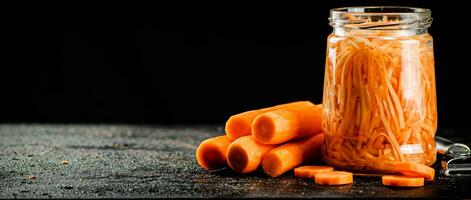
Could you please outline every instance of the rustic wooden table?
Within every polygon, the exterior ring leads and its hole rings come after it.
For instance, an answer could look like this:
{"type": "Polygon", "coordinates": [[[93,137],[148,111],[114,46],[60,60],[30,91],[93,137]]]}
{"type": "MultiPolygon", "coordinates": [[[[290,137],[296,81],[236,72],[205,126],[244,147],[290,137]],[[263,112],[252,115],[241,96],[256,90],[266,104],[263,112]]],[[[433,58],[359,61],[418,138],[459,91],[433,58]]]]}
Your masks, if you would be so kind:
{"type": "MultiPolygon", "coordinates": [[[[304,180],[293,177],[292,172],[277,178],[269,178],[259,171],[248,175],[240,175],[226,169],[211,173],[203,171],[196,163],[194,153],[198,143],[204,139],[223,133],[221,126],[160,126],[138,125],[68,125],[2,124],[0,130],[0,198],[51,198],[140,197],[153,197],[157,198],[174,197],[198,198],[211,197],[306,197],[310,198],[343,197],[361,198],[370,197],[376,198],[413,197],[448,197],[471,198],[471,178],[450,178],[439,175],[434,183],[427,183],[424,187],[408,189],[383,187],[379,177],[355,177],[354,185],[338,186],[321,186],[314,184],[312,180],[304,180]]],[[[453,130],[445,131],[453,136],[453,130]]]]}

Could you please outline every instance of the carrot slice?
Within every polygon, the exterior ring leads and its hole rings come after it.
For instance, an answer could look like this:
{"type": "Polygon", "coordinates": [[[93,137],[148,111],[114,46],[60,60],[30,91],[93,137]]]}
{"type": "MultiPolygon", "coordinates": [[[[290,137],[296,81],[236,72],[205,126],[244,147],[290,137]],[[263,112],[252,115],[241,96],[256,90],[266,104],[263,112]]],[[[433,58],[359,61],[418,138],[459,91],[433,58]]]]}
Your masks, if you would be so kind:
{"type": "Polygon", "coordinates": [[[315,183],[322,185],[342,185],[349,184],[353,183],[353,174],[349,172],[341,171],[332,171],[330,172],[320,172],[315,175],[315,183]]]}
{"type": "Polygon", "coordinates": [[[433,181],[434,180],[435,170],[432,168],[425,165],[416,163],[408,162],[396,162],[395,164],[394,162],[394,167],[395,171],[404,175],[411,176],[419,176],[427,178],[425,179],[431,181],[433,181]]]}
{"type": "Polygon", "coordinates": [[[225,135],[221,135],[223,136],[219,136],[207,139],[200,143],[196,151],[196,155],[197,161],[200,166],[206,170],[211,170],[218,169],[224,167],[227,163],[226,158],[226,154],[227,148],[232,141],[225,135]]]}
{"type": "Polygon", "coordinates": [[[424,178],[422,177],[416,177],[397,175],[384,175],[386,176],[382,176],[382,181],[383,185],[388,186],[407,187],[419,187],[424,185],[424,178]]]}
{"type": "Polygon", "coordinates": [[[227,149],[226,156],[228,160],[228,164],[230,168],[237,172],[242,173],[248,173],[256,170],[260,165],[262,161],[263,156],[269,151],[276,146],[270,145],[266,145],[260,144],[254,141],[251,136],[244,136],[239,138],[230,144],[227,149]]]}
{"type": "Polygon", "coordinates": [[[312,166],[305,166],[299,167],[294,169],[294,174],[296,177],[303,178],[315,178],[315,175],[320,172],[329,172],[334,171],[334,168],[330,166],[316,166],[310,165],[312,166]]]}
{"type": "Polygon", "coordinates": [[[311,103],[312,104],[305,104],[294,107],[286,107],[278,110],[267,112],[256,117],[252,124],[252,135],[257,142],[265,144],[280,144],[295,139],[311,136],[322,132],[322,106],[317,106],[311,103]]]}
{"type": "Polygon", "coordinates": [[[305,162],[319,160],[321,159],[321,151],[324,134],[323,133],[304,139],[297,141],[287,143],[273,149],[269,152],[263,157],[262,166],[264,173],[272,177],[276,177],[297,166],[305,162]]]}
{"type": "Polygon", "coordinates": [[[225,127],[225,131],[228,137],[234,140],[242,136],[249,135],[252,133],[251,129],[251,125],[254,119],[259,115],[267,112],[276,110],[289,107],[295,107],[300,105],[304,105],[306,104],[311,105],[312,103],[308,101],[299,101],[295,102],[289,103],[266,108],[255,110],[248,111],[231,116],[226,123],[225,127]]]}

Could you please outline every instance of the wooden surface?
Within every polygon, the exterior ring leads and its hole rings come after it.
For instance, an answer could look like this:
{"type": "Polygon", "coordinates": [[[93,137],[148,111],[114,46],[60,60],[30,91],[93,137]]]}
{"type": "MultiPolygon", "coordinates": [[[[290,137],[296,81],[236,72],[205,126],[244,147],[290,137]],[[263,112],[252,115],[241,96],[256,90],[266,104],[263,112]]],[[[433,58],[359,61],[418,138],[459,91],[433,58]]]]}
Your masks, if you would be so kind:
{"type": "MultiPolygon", "coordinates": [[[[223,133],[222,126],[158,126],[136,125],[59,125],[5,124],[0,126],[0,198],[80,198],[113,197],[184,197],[188,198],[223,197],[306,197],[310,198],[343,197],[361,198],[368,197],[450,197],[471,198],[471,178],[449,178],[439,174],[435,182],[427,183],[424,187],[408,189],[383,187],[379,177],[371,177],[355,176],[353,185],[339,186],[322,186],[314,184],[312,180],[296,179],[291,172],[277,178],[269,178],[259,171],[249,175],[240,175],[226,169],[210,173],[204,171],[196,164],[194,153],[198,143],[204,139],[223,133]]],[[[454,136],[451,129],[449,133],[454,136]]]]}

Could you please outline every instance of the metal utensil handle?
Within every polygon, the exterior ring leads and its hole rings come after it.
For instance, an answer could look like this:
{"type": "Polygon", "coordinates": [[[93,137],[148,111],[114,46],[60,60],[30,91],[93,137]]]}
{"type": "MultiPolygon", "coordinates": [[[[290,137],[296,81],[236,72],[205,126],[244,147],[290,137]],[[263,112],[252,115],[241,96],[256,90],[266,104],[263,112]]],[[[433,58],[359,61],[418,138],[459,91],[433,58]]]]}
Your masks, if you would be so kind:
{"type": "Polygon", "coordinates": [[[447,149],[455,143],[445,138],[439,136],[435,136],[435,137],[437,152],[438,153],[445,156],[447,149]]]}
{"type": "Polygon", "coordinates": [[[461,143],[456,143],[450,140],[439,136],[435,136],[437,152],[442,155],[469,155],[471,152],[470,148],[466,145],[461,143]]]}

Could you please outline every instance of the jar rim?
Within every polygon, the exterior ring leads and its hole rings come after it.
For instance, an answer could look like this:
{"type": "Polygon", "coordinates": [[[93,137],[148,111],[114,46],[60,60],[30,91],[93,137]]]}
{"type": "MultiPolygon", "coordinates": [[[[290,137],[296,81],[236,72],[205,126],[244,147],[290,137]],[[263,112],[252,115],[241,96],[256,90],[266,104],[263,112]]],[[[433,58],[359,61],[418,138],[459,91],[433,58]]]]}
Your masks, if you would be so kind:
{"type": "Polygon", "coordinates": [[[349,13],[354,13],[373,14],[377,13],[382,15],[389,14],[430,14],[432,10],[425,8],[414,7],[398,6],[353,6],[349,7],[344,7],[334,8],[330,10],[331,14],[338,13],[336,14],[349,13]]]}
{"type": "Polygon", "coordinates": [[[330,10],[330,25],[335,28],[365,29],[384,30],[403,30],[407,29],[424,30],[431,26],[432,18],[430,9],[414,7],[396,6],[356,6],[352,7],[346,7],[334,8],[330,10]]]}

